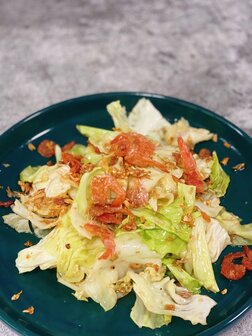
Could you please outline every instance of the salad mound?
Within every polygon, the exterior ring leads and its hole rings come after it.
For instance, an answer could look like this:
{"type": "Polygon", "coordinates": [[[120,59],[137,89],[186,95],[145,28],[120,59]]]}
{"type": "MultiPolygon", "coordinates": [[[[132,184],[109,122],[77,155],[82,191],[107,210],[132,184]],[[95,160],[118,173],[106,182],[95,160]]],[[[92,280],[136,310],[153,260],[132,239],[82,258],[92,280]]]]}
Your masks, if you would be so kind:
{"type": "MultiPolygon", "coordinates": [[[[16,265],[20,273],[30,272],[38,267],[42,270],[55,267],[59,282],[72,289],[76,299],[86,301],[90,298],[102,306],[105,311],[112,309],[119,299],[133,291],[137,298],[129,316],[139,327],[158,328],[171,322],[174,315],[195,324],[206,324],[207,317],[216,303],[211,297],[201,294],[202,287],[214,293],[220,292],[212,265],[228,245],[252,245],[252,224],[241,225],[239,218],[226,210],[220,203],[220,198],[226,194],[230,179],[221,166],[216,153],[204,149],[197,154],[192,151],[196,143],[212,139],[213,135],[205,129],[191,127],[184,118],[171,125],[147,99],[140,99],[129,115],[119,101],[112,102],[106,107],[116,126],[112,131],[78,124],[76,129],[88,139],[87,145],[72,142],[61,148],[51,140],[45,140],[38,146],[39,153],[47,158],[55,154],[56,161],[53,165],[27,166],[20,174],[20,192],[16,193],[16,199],[10,214],[3,216],[4,222],[19,232],[33,233],[41,238],[39,242],[20,251],[16,260],[16,265]]],[[[245,258],[241,265],[232,264],[233,257],[229,256],[222,266],[222,274],[238,279],[245,274],[246,269],[252,269],[252,255],[246,246],[243,253],[235,256],[245,258]]]]}

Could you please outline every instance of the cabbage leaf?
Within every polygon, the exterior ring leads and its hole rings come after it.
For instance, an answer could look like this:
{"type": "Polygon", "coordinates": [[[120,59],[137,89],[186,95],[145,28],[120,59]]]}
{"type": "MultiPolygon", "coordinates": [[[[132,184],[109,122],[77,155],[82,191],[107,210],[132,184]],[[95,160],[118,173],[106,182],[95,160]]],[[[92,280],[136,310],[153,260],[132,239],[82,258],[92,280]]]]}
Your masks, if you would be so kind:
{"type": "Polygon", "coordinates": [[[108,149],[107,145],[106,147],[105,145],[113,140],[116,136],[120,134],[120,132],[107,130],[88,126],[82,125],[76,125],[77,129],[80,133],[88,138],[88,140],[102,152],[107,153],[108,149]]]}
{"type": "Polygon", "coordinates": [[[184,294],[189,292],[185,288],[176,286],[173,279],[172,281],[168,276],[159,281],[151,281],[151,280],[147,273],[143,273],[137,274],[131,271],[129,273],[134,283],[133,288],[136,294],[142,301],[146,309],[150,312],[155,314],[176,316],[189,321],[193,324],[199,323],[205,325],[206,323],[206,319],[211,309],[217,302],[206,296],[197,294],[193,295],[187,295],[186,299],[184,294]]]}
{"type": "Polygon", "coordinates": [[[134,305],[131,311],[130,316],[131,318],[134,322],[139,328],[146,327],[153,329],[159,328],[164,325],[168,325],[171,321],[172,320],[172,316],[168,315],[156,314],[151,312],[147,310],[143,303],[143,302],[137,294],[136,296],[136,300],[134,305]]]}
{"type": "Polygon", "coordinates": [[[107,110],[108,112],[111,116],[113,120],[115,127],[123,132],[130,132],[131,130],[128,123],[128,120],[125,108],[121,106],[120,101],[115,101],[107,105],[107,110]]]}
{"type": "Polygon", "coordinates": [[[210,190],[213,190],[218,197],[221,197],[225,195],[228,187],[229,186],[230,178],[224,171],[219,163],[218,157],[215,151],[213,153],[213,163],[211,169],[210,179],[210,183],[209,186],[210,190]]]}
{"type": "Polygon", "coordinates": [[[241,225],[239,217],[238,217],[224,209],[223,210],[216,218],[219,222],[222,227],[227,231],[231,238],[231,240],[233,245],[252,245],[252,223],[250,224],[245,224],[241,225]]]}
{"type": "Polygon", "coordinates": [[[184,240],[180,239],[179,237],[174,234],[173,234],[161,229],[153,229],[151,230],[144,230],[140,232],[140,234],[143,239],[145,243],[150,249],[155,251],[162,255],[163,257],[168,253],[175,254],[173,255],[179,256],[182,252],[186,250],[187,245],[184,240]]]}
{"type": "Polygon", "coordinates": [[[218,292],[219,290],[218,286],[216,282],[214,274],[207,242],[206,233],[206,224],[201,216],[195,220],[191,235],[190,241],[188,245],[188,250],[190,250],[191,254],[193,270],[194,277],[200,281],[206,289],[210,290],[214,292],[218,292]]]}
{"type": "Polygon", "coordinates": [[[194,294],[196,294],[200,293],[201,286],[202,286],[199,280],[198,280],[193,277],[188,273],[180,266],[179,266],[174,263],[174,259],[169,258],[165,258],[164,260],[163,258],[163,262],[167,267],[182,287],[186,288],[189,291],[194,294]]]}

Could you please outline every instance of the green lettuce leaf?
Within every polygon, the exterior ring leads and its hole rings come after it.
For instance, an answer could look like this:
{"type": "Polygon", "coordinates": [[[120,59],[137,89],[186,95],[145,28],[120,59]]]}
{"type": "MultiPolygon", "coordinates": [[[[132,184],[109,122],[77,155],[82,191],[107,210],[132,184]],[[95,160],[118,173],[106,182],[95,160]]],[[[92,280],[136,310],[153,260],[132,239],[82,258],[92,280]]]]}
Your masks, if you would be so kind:
{"type": "Polygon", "coordinates": [[[105,146],[105,145],[113,140],[120,132],[107,130],[88,126],[82,125],[76,125],[77,129],[82,135],[86,136],[91,143],[97,147],[102,152],[106,153],[108,150],[107,146],[105,146]]]}
{"type": "Polygon", "coordinates": [[[179,256],[182,252],[186,250],[186,243],[176,235],[173,234],[161,229],[154,229],[152,230],[144,230],[140,232],[140,234],[143,239],[145,243],[150,249],[155,251],[164,256],[168,253],[175,254],[173,255],[179,256]]]}
{"type": "Polygon", "coordinates": [[[193,210],[194,205],[195,201],[196,187],[194,186],[178,183],[177,188],[178,186],[178,196],[173,203],[169,204],[168,206],[164,206],[159,209],[159,213],[160,213],[170,220],[171,220],[173,224],[178,226],[179,224],[184,227],[189,232],[191,231],[189,230],[188,225],[180,224],[184,213],[188,214],[192,212],[193,210]]]}
{"type": "Polygon", "coordinates": [[[230,178],[225,172],[219,163],[218,157],[216,153],[217,152],[213,152],[213,163],[211,169],[210,180],[209,189],[213,190],[216,194],[219,198],[220,197],[224,196],[229,185],[230,179],[230,178]]]}
{"type": "Polygon", "coordinates": [[[196,188],[195,186],[191,185],[187,185],[183,183],[178,183],[178,198],[183,200],[186,207],[194,207],[195,202],[196,188]]]}
{"type": "Polygon", "coordinates": [[[42,166],[31,166],[29,165],[21,171],[20,176],[20,180],[23,182],[27,182],[32,183],[34,179],[35,175],[37,172],[41,167],[42,166]]]}
{"type": "Polygon", "coordinates": [[[87,147],[81,144],[75,144],[68,152],[73,155],[78,156],[85,156],[87,147]]]}
{"type": "Polygon", "coordinates": [[[131,210],[133,214],[137,217],[141,218],[142,217],[146,220],[151,223],[153,223],[158,227],[168,232],[176,235],[181,239],[185,241],[188,241],[190,236],[191,228],[187,225],[183,224],[173,219],[178,217],[175,211],[174,212],[174,217],[169,216],[171,217],[170,218],[166,215],[164,215],[147,208],[139,208],[137,209],[133,209],[131,210]]]}
{"type": "Polygon", "coordinates": [[[161,266],[161,261],[162,255],[156,251],[151,250],[149,246],[145,243],[141,236],[138,232],[132,231],[134,232],[121,234],[116,237],[116,252],[120,261],[120,258],[128,263],[135,263],[144,264],[149,263],[156,264],[161,266]]]}
{"type": "Polygon", "coordinates": [[[83,158],[87,164],[88,163],[96,164],[101,160],[102,156],[101,154],[95,153],[93,148],[89,146],[85,146],[81,144],[75,144],[68,152],[71,154],[76,156],[83,157],[83,158]]]}
{"type": "MultiPolygon", "coordinates": [[[[191,227],[189,225],[182,223],[182,218],[185,212],[192,212],[194,206],[196,190],[196,187],[180,183],[178,183],[178,196],[171,204],[165,205],[159,208],[157,212],[147,208],[136,209],[132,210],[133,214],[138,217],[144,217],[147,222],[152,223],[166,231],[173,234],[177,235],[176,241],[183,240],[188,242],[190,235],[191,231],[191,227]]],[[[184,248],[184,245],[180,243],[179,245],[178,251],[184,248]]],[[[173,245],[170,241],[170,246],[167,245],[167,249],[172,248],[173,245]]]]}

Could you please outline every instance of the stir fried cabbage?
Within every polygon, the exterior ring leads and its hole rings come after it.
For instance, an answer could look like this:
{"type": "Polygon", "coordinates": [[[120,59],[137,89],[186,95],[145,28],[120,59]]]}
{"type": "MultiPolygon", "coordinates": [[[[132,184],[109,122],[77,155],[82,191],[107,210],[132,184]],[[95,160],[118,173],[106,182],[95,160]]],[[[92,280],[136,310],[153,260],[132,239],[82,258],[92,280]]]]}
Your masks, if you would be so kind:
{"type": "Polygon", "coordinates": [[[41,238],[37,244],[21,250],[16,258],[16,265],[20,273],[30,272],[37,268],[43,270],[54,268],[59,282],[72,289],[74,296],[79,300],[87,301],[91,299],[98,303],[106,311],[112,309],[119,299],[131,292],[135,292],[135,303],[129,315],[137,326],[154,329],[172,323],[173,315],[194,324],[206,324],[208,315],[217,302],[206,295],[200,294],[203,288],[214,293],[219,292],[213,265],[228,245],[252,245],[252,224],[241,225],[241,220],[221,206],[221,197],[226,194],[230,181],[229,177],[221,166],[216,151],[206,158],[190,151],[198,142],[210,140],[213,135],[209,130],[192,127],[184,118],[171,125],[148,99],[140,99],[129,114],[119,101],[111,102],[107,107],[116,128],[112,131],[85,125],[77,125],[77,130],[88,139],[87,143],[72,144],[65,147],[55,146],[55,163],[51,165],[33,166],[29,164],[20,174],[19,183],[21,191],[15,193],[16,199],[11,212],[3,217],[4,223],[19,232],[36,235],[41,238]]]}

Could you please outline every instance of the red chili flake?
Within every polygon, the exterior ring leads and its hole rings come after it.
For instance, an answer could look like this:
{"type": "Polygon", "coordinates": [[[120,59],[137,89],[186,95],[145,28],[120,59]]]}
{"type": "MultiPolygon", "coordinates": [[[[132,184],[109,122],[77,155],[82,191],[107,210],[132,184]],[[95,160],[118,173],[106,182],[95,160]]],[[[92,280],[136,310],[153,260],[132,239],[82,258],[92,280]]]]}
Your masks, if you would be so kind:
{"type": "Polygon", "coordinates": [[[14,201],[12,200],[8,201],[0,201],[0,207],[6,207],[6,208],[12,205],[13,203],[14,205],[14,201]]]}
{"type": "Polygon", "coordinates": [[[40,155],[44,157],[48,158],[52,157],[55,153],[55,142],[51,141],[52,140],[44,139],[39,145],[37,150],[40,155]]]}
{"type": "Polygon", "coordinates": [[[210,223],[211,221],[211,219],[205,212],[201,211],[202,218],[207,222],[210,223]]]}
{"type": "Polygon", "coordinates": [[[62,149],[63,152],[71,150],[76,143],[75,141],[72,141],[68,143],[63,146],[62,149]]]}

